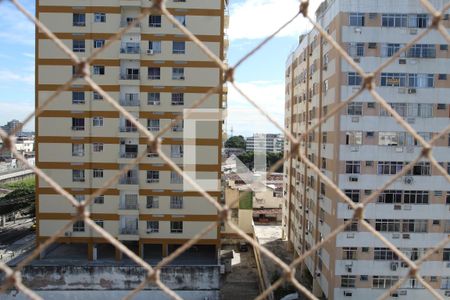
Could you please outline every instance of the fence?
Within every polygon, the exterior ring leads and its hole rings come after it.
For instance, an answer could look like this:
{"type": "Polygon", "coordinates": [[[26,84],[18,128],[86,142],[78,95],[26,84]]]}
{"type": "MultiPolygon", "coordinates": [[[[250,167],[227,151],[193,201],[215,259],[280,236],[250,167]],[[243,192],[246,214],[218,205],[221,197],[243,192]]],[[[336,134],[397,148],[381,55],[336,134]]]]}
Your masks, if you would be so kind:
{"type": "MultiPolygon", "coordinates": [[[[431,248],[415,262],[410,259],[364,220],[364,212],[366,205],[375,199],[396,180],[403,176],[421,159],[427,159],[449,183],[450,176],[439,164],[433,156],[433,146],[437,140],[450,132],[450,125],[427,143],[377,92],[374,79],[378,74],[409,48],[432,30],[438,31],[449,44],[450,35],[441,23],[445,12],[450,8],[450,2],[437,11],[427,0],[420,0],[421,5],[432,15],[431,25],[413,39],[388,60],[371,73],[366,73],[326,31],[308,15],[309,0],[300,1],[298,12],[282,26],[241,59],[233,66],[229,67],[208,49],[200,40],[173,17],[166,8],[163,0],[154,0],[151,8],[143,9],[141,15],[119,31],[103,47],[98,49],[87,59],[81,60],[49,30],[16,0],[10,0],[17,8],[63,51],[67,54],[76,66],[76,73],[73,78],[64,84],[40,106],[24,120],[22,124],[27,124],[33,117],[38,116],[62,92],[68,89],[76,77],[82,77],[86,83],[131,122],[142,135],[146,137],[150,146],[172,170],[182,176],[185,181],[197,189],[199,193],[217,208],[219,220],[227,223],[234,231],[275,262],[283,271],[283,275],[260,295],[256,299],[264,299],[284,282],[288,281],[309,299],[317,299],[314,295],[297,281],[294,275],[296,267],[306,258],[339,233],[354,220],[376,237],[396,254],[409,268],[409,273],[398,281],[382,295],[380,299],[386,299],[410,277],[414,277],[437,299],[444,298],[419,275],[421,265],[436,251],[450,242],[450,236],[431,248]],[[292,145],[286,156],[272,167],[271,171],[275,170],[283,164],[284,160],[294,157],[301,159],[327,186],[335,191],[342,201],[346,202],[354,211],[353,218],[336,228],[321,241],[297,258],[290,265],[286,264],[251,237],[243,232],[230,220],[230,208],[222,206],[174,163],[161,150],[159,137],[172,126],[165,127],[156,135],[150,132],[93,81],[89,72],[90,63],[103,51],[144,18],[155,13],[164,16],[203,51],[223,72],[225,81],[231,85],[261,114],[270,122],[283,132],[292,145]],[[247,96],[233,80],[233,74],[242,64],[295,19],[301,17],[306,18],[320,34],[322,38],[331,44],[345,61],[362,77],[362,85],[358,92],[339,104],[336,108],[320,119],[318,123],[296,138],[258,105],[256,101],[247,96]],[[311,132],[350,103],[364,90],[368,91],[377,102],[408,132],[422,145],[422,153],[381,187],[361,202],[356,204],[341,191],[335,183],[323,174],[319,168],[300,151],[300,143],[311,132]]],[[[143,153],[95,192],[84,202],[80,203],[40,169],[34,165],[29,165],[40,179],[45,181],[58,193],[64,197],[77,208],[77,213],[70,222],[44,243],[40,244],[33,252],[13,269],[0,262],[0,268],[6,275],[0,290],[4,291],[14,287],[33,299],[41,299],[38,295],[22,283],[20,271],[78,220],[83,220],[87,226],[98,233],[120,251],[146,270],[148,276],[125,298],[130,299],[150,283],[156,284],[160,289],[173,299],[181,299],[176,293],[168,288],[160,279],[161,269],[194,244],[215,227],[215,223],[205,228],[181,247],[153,267],[127,248],[110,234],[97,225],[90,217],[86,209],[95,198],[145,157],[147,153],[143,153]]],[[[27,160],[16,150],[13,138],[0,129],[0,136],[4,141],[4,148],[12,152],[17,159],[28,165],[27,160]]],[[[210,90],[204,97],[195,102],[191,108],[195,108],[205,102],[211,94],[222,89],[220,85],[210,90]]],[[[171,125],[180,120],[180,115],[171,125]]]]}

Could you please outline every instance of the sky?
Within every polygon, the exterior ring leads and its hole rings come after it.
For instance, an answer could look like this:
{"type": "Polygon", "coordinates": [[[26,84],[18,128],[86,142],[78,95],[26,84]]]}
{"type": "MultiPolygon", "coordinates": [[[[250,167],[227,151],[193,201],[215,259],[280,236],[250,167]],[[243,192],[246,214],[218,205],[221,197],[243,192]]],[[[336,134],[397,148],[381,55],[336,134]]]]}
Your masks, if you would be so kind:
{"type": "MultiPolygon", "coordinates": [[[[34,108],[34,25],[8,1],[2,1],[0,5],[0,37],[1,41],[0,46],[0,125],[4,124],[11,119],[24,119],[34,108]]],[[[258,52],[247,60],[235,71],[235,83],[283,126],[284,123],[284,79],[285,63],[289,53],[293,51],[297,45],[299,35],[308,30],[310,24],[302,17],[298,17],[295,22],[285,29],[258,52]]],[[[298,12],[299,0],[230,0],[229,10],[230,14],[230,26],[227,33],[230,41],[230,46],[228,52],[228,61],[231,66],[298,12]]],[[[233,135],[249,136],[255,133],[270,133],[279,131],[264,118],[230,86],[228,97],[228,105],[226,130],[230,135],[233,128],[233,135]]],[[[33,14],[35,10],[34,0],[23,0],[19,2],[33,14]]],[[[313,14],[321,0],[312,0],[310,15],[315,15],[313,14]]],[[[28,130],[34,130],[34,125],[32,121],[24,128],[28,130]]]]}

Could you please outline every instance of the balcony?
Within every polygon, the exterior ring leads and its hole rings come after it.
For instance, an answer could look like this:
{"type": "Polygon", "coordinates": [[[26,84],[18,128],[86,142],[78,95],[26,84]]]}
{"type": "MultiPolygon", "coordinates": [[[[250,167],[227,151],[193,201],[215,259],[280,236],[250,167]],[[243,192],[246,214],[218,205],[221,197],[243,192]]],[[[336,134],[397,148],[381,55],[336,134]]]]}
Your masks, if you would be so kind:
{"type": "MultiPolygon", "coordinates": [[[[124,28],[129,26],[136,18],[126,18],[126,20],[122,20],[120,24],[121,28],[124,28]]],[[[141,27],[141,26],[139,22],[138,23],[131,27],[127,32],[130,33],[140,33],[141,27]]]]}
{"type": "Polygon", "coordinates": [[[78,126],[72,126],[72,131],[83,131],[85,130],[85,126],[84,125],[80,125],[78,126]]]}
{"type": "Polygon", "coordinates": [[[124,177],[120,178],[119,184],[126,185],[135,185],[139,184],[139,182],[138,177],[124,177]]]}
{"type": "Polygon", "coordinates": [[[129,227],[131,228],[124,227],[126,228],[121,228],[119,229],[119,233],[122,235],[137,235],[138,233],[138,228],[129,227]]]}
{"type": "Polygon", "coordinates": [[[120,126],[119,131],[122,133],[131,133],[129,132],[133,133],[137,132],[137,128],[134,126],[120,126]]]}
{"type": "Polygon", "coordinates": [[[140,59],[140,51],[141,53],[140,47],[140,43],[126,43],[121,45],[119,58],[124,59],[140,59]]]}
{"type": "Polygon", "coordinates": [[[121,74],[120,76],[120,80],[140,80],[140,74],[121,74]]]}
{"type": "Polygon", "coordinates": [[[139,107],[140,105],[140,100],[135,98],[127,98],[123,99],[119,99],[121,100],[119,102],[121,106],[130,107],[139,107]]]}
{"type": "Polygon", "coordinates": [[[137,158],[138,154],[137,152],[121,152],[120,154],[120,158],[128,159],[132,159],[137,158]]]}

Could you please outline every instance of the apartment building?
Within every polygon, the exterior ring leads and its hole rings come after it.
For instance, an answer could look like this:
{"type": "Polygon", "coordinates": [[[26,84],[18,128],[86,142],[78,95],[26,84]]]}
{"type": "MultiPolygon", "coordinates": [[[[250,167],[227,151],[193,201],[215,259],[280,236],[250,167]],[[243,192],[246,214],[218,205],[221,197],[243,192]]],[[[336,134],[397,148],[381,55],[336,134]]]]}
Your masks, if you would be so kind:
{"type": "MultiPolygon", "coordinates": [[[[417,141],[386,112],[365,90],[338,114],[316,128],[301,144],[300,150],[331,179],[357,204],[384,184],[403,167],[419,155],[422,149],[417,141]]],[[[387,239],[402,250],[410,259],[415,260],[448,236],[450,229],[450,185],[428,161],[419,161],[409,173],[388,187],[365,211],[365,219],[387,239]]],[[[370,72],[394,55],[398,50],[430,25],[432,17],[417,1],[327,0],[316,11],[317,21],[365,71],[370,72]]],[[[375,77],[377,91],[425,140],[429,140],[450,124],[450,79],[449,75],[450,55],[446,41],[436,31],[432,31],[375,77]]],[[[364,228],[354,223],[306,259],[302,268],[313,275],[313,292],[329,299],[376,299],[408,271],[407,266],[380,241],[364,228]]],[[[287,58],[286,79],[285,126],[296,137],[317,124],[319,119],[361,88],[361,78],[330,44],[314,29],[300,37],[298,48],[287,58]]],[[[319,179],[317,175],[296,157],[285,161],[283,220],[283,233],[295,250],[296,255],[300,255],[328,236],[333,229],[352,217],[354,211],[319,179]]],[[[422,266],[420,273],[426,281],[442,295],[450,295],[450,247],[433,254],[422,266]]],[[[432,297],[416,279],[409,279],[391,296],[406,299],[427,299],[432,297]]],[[[450,137],[446,135],[435,143],[433,154],[450,173],[450,137]]],[[[449,1],[429,1],[439,9],[449,1]]],[[[443,26],[450,27],[449,15],[444,15],[443,26]]],[[[290,143],[286,142],[285,149],[290,149],[290,143]]]]}
{"type": "Polygon", "coordinates": [[[270,134],[256,133],[251,137],[246,137],[246,151],[255,151],[276,152],[283,152],[283,144],[284,140],[282,134],[270,134]]]}
{"type": "MultiPolygon", "coordinates": [[[[138,129],[80,78],[50,104],[36,120],[37,145],[36,150],[37,165],[80,202],[102,186],[126,165],[143,153],[148,152],[146,157],[94,200],[89,209],[93,220],[116,238],[145,259],[159,259],[168,255],[217,219],[217,212],[214,206],[194,190],[187,188],[182,179],[158,155],[147,148],[147,139],[138,129]]],[[[155,135],[212,88],[224,83],[222,72],[204,53],[164,16],[152,14],[143,19],[98,56],[93,62],[90,70],[94,81],[155,135]]],[[[151,6],[153,1],[127,0],[110,0],[102,1],[40,0],[37,4],[37,17],[69,48],[82,58],[87,57],[104,46],[110,37],[137,19],[143,9],[151,6]]],[[[196,122],[184,119],[162,135],[162,151],[185,171],[196,172],[196,177],[214,182],[207,191],[219,201],[222,134],[222,122],[207,119],[196,122]],[[187,134],[186,127],[195,129],[187,134]]],[[[211,51],[224,60],[227,46],[225,35],[228,19],[226,12],[227,0],[167,0],[166,6],[176,19],[197,36],[211,51]]],[[[39,31],[36,37],[36,105],[40,105],[74,74],[74,65],[52,40],[39,31]]],[[[37,240],[42,243],[68,222],[74,214],[74,208],[68,201],[53,190],[44,180],[37,178],[37,240]]],[[[78,221],[58,239],[57,243],[74,244],[91,260],[109,258],[120,260],[122,255],[83,222],[78,221]]],[[[217,259],[219,240],[219,226],[203,237],[191,251],[203,252],[217,259]]],[[[225,107],[223,90],[214,94],[198,108],[216,110],[225,107]]]]}

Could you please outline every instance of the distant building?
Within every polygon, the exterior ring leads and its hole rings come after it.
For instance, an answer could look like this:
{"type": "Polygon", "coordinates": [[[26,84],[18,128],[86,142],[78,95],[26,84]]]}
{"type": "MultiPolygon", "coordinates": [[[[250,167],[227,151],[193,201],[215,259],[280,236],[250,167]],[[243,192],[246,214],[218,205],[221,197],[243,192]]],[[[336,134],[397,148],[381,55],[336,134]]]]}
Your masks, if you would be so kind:
{"type": "MultiPolygon", "coordinates": [[[[16,129],[17,128],[22,126],[23,124],[19,121],[14,119],[10,121],[5,125],[0,127],[9,134],[13,133],[16,129]]],[[[15,134],[16,136],[21,134],[21,130],[15,134]]]]}
{"type": "Polygon", "coordinates": [[[277,152],[283,152],[284,137],[280,134],[266,134],[257,133],[250,137],[246,138],[246,151],[256,151],[277,152]]]}

